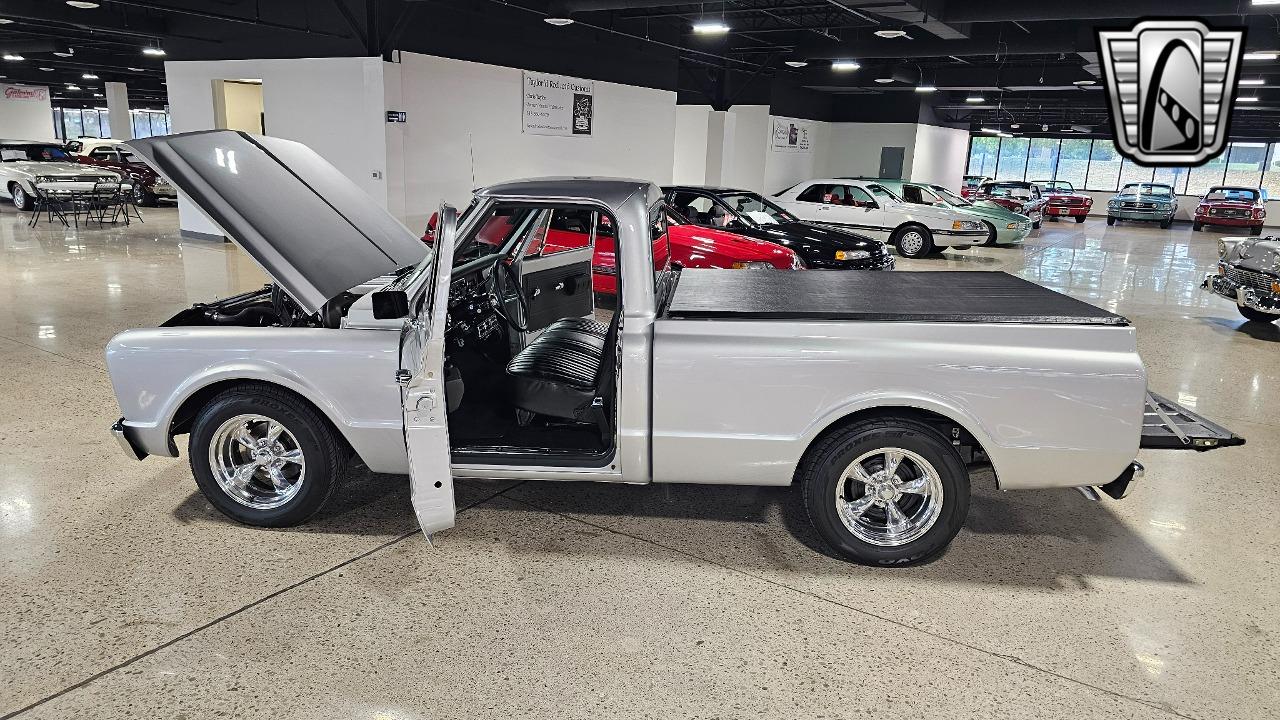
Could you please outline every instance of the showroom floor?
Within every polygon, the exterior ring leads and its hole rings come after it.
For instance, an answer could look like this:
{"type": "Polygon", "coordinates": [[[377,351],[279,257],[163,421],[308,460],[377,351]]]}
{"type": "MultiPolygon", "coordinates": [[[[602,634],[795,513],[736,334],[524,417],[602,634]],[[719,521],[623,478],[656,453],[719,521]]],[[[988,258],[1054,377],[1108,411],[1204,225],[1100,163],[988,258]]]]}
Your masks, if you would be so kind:
{"type": "Polygon", "coordinates": [[[353,473],[338,504],[307,527],[271,532],[230,524],[198,495],[184,459],[127,460],[106,431],[118,413],[103,366],[102,347],[117,330],[158,323],[183,306],[261,283],[257,269],[230,244],[177,241],[175,209],[156,209],[129,229],[31,229],[7,206],[0,225],[0,718],[246,718],[641,717],[1272,718],[1280,716],[1280,564],[1280,483],[1280,326],[1244,323],[1232,305],[1197,288],[1216,256],[1214,233],[1130,225],[1048,223],[1021,248],[973,250],[899,264],[901,269],[1006,270],[1130,317],[1154,388],[1248,436],[1249,445],[1211,453],[1143,452],[1147,480],[1124,502],[1091,503],[1072,490],[1000,494],[986,472],[977,474],[970,520],[945,557],[924,567],[888,570],[853,566],[823,555],[790,489],[465,482],[457,528],[438,534],[434,549],[414,529],[406,478],[353,473]]]}

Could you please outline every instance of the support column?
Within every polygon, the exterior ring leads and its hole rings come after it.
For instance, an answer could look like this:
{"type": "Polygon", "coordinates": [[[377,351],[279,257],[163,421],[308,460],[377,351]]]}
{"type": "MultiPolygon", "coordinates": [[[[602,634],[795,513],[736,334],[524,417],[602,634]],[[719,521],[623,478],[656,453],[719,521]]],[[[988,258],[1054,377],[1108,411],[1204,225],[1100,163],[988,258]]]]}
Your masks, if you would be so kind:
{"type": "Polygon", "coordinates": [[[111,133],[113,138],[123,140],[133,139],[133,130],[126,84],[118,82],[105,82],[105,89],[111,133]]]}

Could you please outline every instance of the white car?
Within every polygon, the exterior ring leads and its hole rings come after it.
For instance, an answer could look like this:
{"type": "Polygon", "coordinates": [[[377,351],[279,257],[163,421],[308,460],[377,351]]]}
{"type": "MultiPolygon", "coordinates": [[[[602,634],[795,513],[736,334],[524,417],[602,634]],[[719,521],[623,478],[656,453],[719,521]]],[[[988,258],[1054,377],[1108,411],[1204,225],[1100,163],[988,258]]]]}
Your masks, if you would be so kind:
{"type": "Polygon", "coordinates": [[[775,202],[801,219],[847,229],[892,244],[902,257],[921,258],[942,247],[967,247],[984,243],[987,239],[987,226],[966,213],[946,207],[909,204],[881,185],[872,181],[841,178],[808,180],[774,195],[775,202]]]}
{"type": "Polygon", "coordinates": [[[80,137],[66,143],[65,148],[69,153],[76,155],[90,155],[95,149],[104,148],[116,150],[127,150],[124,146],[125,141],[112,138],[80,137]]]}
{"type": "Polygon", "coordinates": [[[0,140],[0,195],[11,198],[18,210],[30,210],[34,205],[36,197],[35,181],[39,177],[46,177],[58,181],[110,182],[120,183],[122,179],[121,174],[106,168],[79,164],[56,142],[0,140]]]}

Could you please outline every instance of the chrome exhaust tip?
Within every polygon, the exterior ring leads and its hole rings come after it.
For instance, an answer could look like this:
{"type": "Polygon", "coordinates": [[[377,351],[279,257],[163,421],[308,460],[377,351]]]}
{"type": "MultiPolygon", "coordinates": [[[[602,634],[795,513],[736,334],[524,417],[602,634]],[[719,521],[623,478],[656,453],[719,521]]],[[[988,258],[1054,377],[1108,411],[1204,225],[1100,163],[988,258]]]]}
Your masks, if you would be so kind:
{"type": "Polygon", "coordinates": [[[1086,499],[1096,502],[1100,502],[1101,498],[1096,489],[1091,486],[1076,486],[1074,489],[1080,492],[1086,499]]]}

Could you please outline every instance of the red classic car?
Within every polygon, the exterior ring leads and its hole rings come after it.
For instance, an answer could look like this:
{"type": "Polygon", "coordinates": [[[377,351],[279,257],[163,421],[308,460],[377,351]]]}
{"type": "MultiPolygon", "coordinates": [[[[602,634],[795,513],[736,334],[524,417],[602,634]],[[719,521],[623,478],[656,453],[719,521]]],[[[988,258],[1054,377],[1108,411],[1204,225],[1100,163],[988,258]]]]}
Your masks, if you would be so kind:
{"type": "Polygon", "coordinates": [[[1077,223],[1083,223],[1089,212],[1093,203],[1092,197],[1084,193],[1077,193],[1070,182],[1064,181],[1033,181],[1043,189],[1047,202],[1044,212],[1045,216],[1051,219],[1067,216],[1075,218],[1077,223]]]}
{"type": "MultiPolygon", "coordinates": [[[[755,268],[804,269],[804,264],[795,252],[785,247],[722,230],[689,224],[668,213],[666,237],[654,238],[654,260],[666,257],[668,244],[671,261],[689,268],[751,269],[755,268]]],[[[545,254],[586,247],[592,243],[588,229],[590,212],[555,211],[542,227],[535,229],[534,241],[529,243],[527,254],[545,254]]],[[[594,292],[605,295],[617,295],[617,282],[615,233],[607,216],[600,216],[595,231],[595,242],[592,260],[592,284],[594,292]]],[[[477,234],[478,241],[496,245],[506,241],[512,228],[508,216],[494,215],[477,234]]],[[[429,244],[434,240],[437,215],[432,214],[422,239],[429,244]]]]}
{"type": "Polygon", "coordinates": [[[1193,230],[1200,231],[1204,225],[1215,225],[1235,227],[1249,227],[1251,235],[1260,235],[1266,216],[1266,203],[1268,199],[1266,191],[1260,188],[1255,188],[1228,186],[1215,186],[1208,191],[1196,208],[1193,223],[1193,230]]]}
{"type": "Polygon", "coordinates": [[[160,199],[177,201],[177,191],[165,181],[153,170],[145,164],[125,146],[113,140],[83,139],[69,142],[66,147],[77,163],[109,168],[129,178],[134,188],[135,200],[140,206],[154,207],[160,199]]]}
{"type": "Polygon", "coordinates": [[[993,181],[983,183],[968,199],[975,203],[986,201],[1000,205],[1011,211],[1025,215],[1031,219],[1033,228],[1040,229],[1048,200],[1042,194],[1038,184],[1024,181],[993,181]]]}
{"type": "Polygon", "coordinates": [[[991,177],[978,175],[964,175],[962,181],[962,185],[960,191],[961,196],[966,199],[975,194],[980,186],[985,183],[992,181],[991,177]]]}

